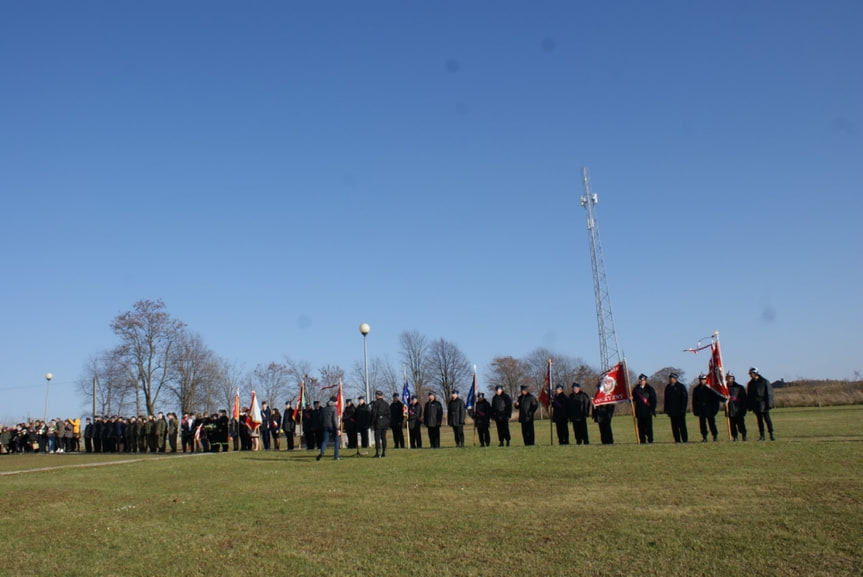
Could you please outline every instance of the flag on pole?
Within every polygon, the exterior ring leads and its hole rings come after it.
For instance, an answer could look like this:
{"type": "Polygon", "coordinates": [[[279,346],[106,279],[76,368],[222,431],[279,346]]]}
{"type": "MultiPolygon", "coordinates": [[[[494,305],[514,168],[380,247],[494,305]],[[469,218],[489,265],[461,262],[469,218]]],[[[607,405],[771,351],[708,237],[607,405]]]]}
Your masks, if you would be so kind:
{"type": "Polygon", "coordinates": [[[707,382],[708,386],[726,398],[730,396],[726,382],[722,362],[718,334],[715,334],[713,342],[711,346],[711,357],[709,361],[709,369],[707,375],[707,382]]]}
{"type": "Polygon", "coordinates": [[[408,411],[408,407],[410,403],[411,397],[409,385],[408,380],[405,373],[404,379],[404,383],[401,395],[401,400],[404,406],[403,411],[404,415],[407,415],[408,411]]]}
{"type": "Polygon", "coordinates": [[[474,408],[476,402],[477,394],[476,387],[477,389],[477,382],[476,367],[474,367],[474,372],[472,384],[467,396],[465,405],[467,410],[470,410],[474,408]]]}
{"type": "Polygon", "coordinates": [[[552,387],[552,360],[549,358],[547,365],[547,372],[545,378],[544,385],[539,397],[540,402],[547,411],[552,397],[551,393],[552,387]]]}
{"type": "Polygon", "coordinates": [[[249,421],[253,430],[257,429],[262,423],[262,418],[260,406],[257,400],[255,391],[252,391],[252,396],[250,406],[249,421]]]}
{"type": "Polygon", "coordinates": [[[341,380],[339,381],[337,399],[336,403],[337,413],[338,418],[340,419],[342,414],[344,405],[343,398],[343,388],[341,380]]]}
{"type": "Polygon", "coordinates": [[[628,392],[627,377],[624,365],[621,361],[611,369],[601,375],[598,388],[593,400],[594,406],[614,403],[628,399],[628,392]]]}
{"type": "Polygon", "coordinates": [[[301,381],[299,393],[298,397],[298,401],[293,411],[293,417],[294,421],[298,421],[302,410],[305,404],[305,396],[304,381],[301,381]]]}
{"type": "Polygon", "coordinates": [[[239,421],[240,409],[240,397],[239,388],[238,386],[236,393],[233,404],[232,413],[232,417],[235,421],[239,421]]]}

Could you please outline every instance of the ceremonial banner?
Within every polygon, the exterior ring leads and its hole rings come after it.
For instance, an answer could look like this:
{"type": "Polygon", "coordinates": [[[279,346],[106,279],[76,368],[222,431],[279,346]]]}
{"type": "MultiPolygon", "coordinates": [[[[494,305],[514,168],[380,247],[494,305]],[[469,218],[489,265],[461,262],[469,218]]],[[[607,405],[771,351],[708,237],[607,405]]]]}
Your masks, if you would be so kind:
{"type": "Polygon", "coordinates": [[[717,336],[711,346],[711,357],[709,361],[709,369],[707,375],[707,382],[708,386],[724,397],[729,397],[729,390],[726,383],[723,367],[718,336],[717,336]]]}
{"type": "Polygon", "coordinates": [[[552,367],[552,362],[550,358],[547,365],[547,373],[545,378],[544,385],[539,396],[539,401],[547,411],[548,410],[550,401],[552,397],[551,393],[552,383],[552,377],[551,373],[552,367]]]}
{"type": "Polygon", "coordinates": [[[253,431],[261,425],[262,421],[261,409],[256,397],[256,393],[252,390],[252,397],[250,405],[249,420],[253,431]]]}
{"type": "Polygon", "coordinates": [[[601,375],[598,388],[593,400],[594,406],[598,406],[628,400],[628,389],[626,372],[623,363],[618,363],[616,366],[601,375]]]}
{"type": "Polygon", "coordinates": [[[474,371],[473,380],[470,390],[469,390],[465,404],[467,411],[471,409],[475,406],[476,400],[476,392],[477,380],[476,371],[474,371]]]}
{"type": "Polygon", "coordinates": [[[232,412],[232,417],[235,421],[239,421],[240,409],[240,398],[239,387],[237,390],[234,400],[232,412]]]}
{"type": "Polygon", "coordinates": [[[411,397],[410,390],[407,377],[405,377],[403,388],[401,395],[401,400],[404,406],[403,412],[406,416],[408,412],[408,407],[410,403],[411,397]]]}
{"type": "Polygon", "coordinates": [[[299,417],[303,408],[305,404],[305,398],[304,381],[301,381],[299,394],[297,403],[293,411],[293,417],[294,421],[299,421],[299,417]]]}

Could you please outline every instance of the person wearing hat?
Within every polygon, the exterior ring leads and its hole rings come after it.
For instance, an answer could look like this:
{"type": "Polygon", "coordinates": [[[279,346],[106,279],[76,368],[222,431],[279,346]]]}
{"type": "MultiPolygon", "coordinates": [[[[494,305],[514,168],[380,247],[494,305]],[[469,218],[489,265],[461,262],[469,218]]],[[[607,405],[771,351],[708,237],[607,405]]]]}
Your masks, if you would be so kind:
{"type": "Polygon", "coordinates": [[[478,392],[476,402],[471,415],[474,420],[475,425],[479,438],[481,447],[486,447],[490,446],[490,439],[491,405],[485,397],[484,392],[478,392]]]}
{"type": "Polygon", "coordinates": [[[510,444],[511,437],[509,427],[509,421],[512,415],[512,403],[511,398],[505,391],[503,386],[497,385],[491,403],[491,418],[495,421],[499,443],[498,447],[503,447],[505,442],[507,448],[510,444]]]}
{"type": "Polygon", "coordinates": [[[358,398],[358,402],[355,413],[356,424],[356,428],[360,438],[360,448],[368,448],[369,444],[369,431],[372,423],[370,406],[367,404],[364,396],[360,395],[358,398]]]}
{"type": "Polygon", "coordinates": [[[648,377],[643,373],[638,376],[638,383],[633,390],[633,401],[638,432],[639,444],[652,444],[654,440],[653,431],[653,418],[656,414],[657,396],[655,391],[652,386],[648,384],[648,377]]]}
{"type": "Polygon", "coordinates": [[[315,415],[313,406],[307,402],[301,413],[302,435],[305,442],[306,450],[311,451],[317,449],[316,436],[314,432],[314,417],[315,415]]]}
{"type": "Polygon", "coordinates": [[[562,385],[558,384],[555,388],[555,393],[552,402],[552,419],[555,425],[558,442],[559,445],[569,445],[569,429],[568,398],[562,385]]]}
{"type": "Polygon", "coordinates": [[[371,420],[374,433],[375,448],[376,450],[374,458],[382,458],[386,456],[387,440],[387,431],[390,426],[390,414],[389,405],[383,398],[383,393],[379,390],[375,392],[375,400],[371,406],[371,420]]]}
{"type": "Polygon", "coordinates": [[[342,428],[346,435],[347,439],[347,449],[357,449],[357,438],[356,409],[352,399],[346,399],[344,408],[341,417],[342,428]]]}
{"type": "Polygon", "coordinates": [[[731,433],[734,442],[738,441],[739,436],[743,441],[747,441],[747,432],[745,422],[745,415],[747,411],[747,397],[745,388],[739,383],[735,382],[735,377],[733,373],[729,372],[726,376],[726,381],[729,391],[729,397],[727,407],[731,433]]]}
{"type": "Polygon", "coordinates": [[[294,416],[294,410],[290,401],[285,402],[284,412],[282,416],[282,430],[285,436],[286,444],[286,450],[290,452],[294,450],[294,442],[296,427],[296,422],[294,416]]]}
{"type": "Polygon", "coordinates": [[[759,431],[759,441],[765,441],[765,423],[771,441],[775,440],[773,425],[769,412],[773,405],[773,390],[770,382],[761,375],[756,367],[749,368],[750,379],[747,385],[747,396],[750,409],[755,413],[759,431]]]}
{"type": "Polygon", "coordinates": [[[322,458],[331,439],[333,440],[334,448],[334,460],[340,460],[339,451],[340,453],[340,431],[338,410],[336,405],[337,401],[337,396],[331,396],[328,401],[326,406],[322,411],[322,419],[323,437],[319,452],[315,459],[318,461],[322,458]]]}
{"type": "Polygon", "coordinates": [[[686,387],[678,381],[678,374],[675,372],[670,372],[668,379],[668,383],[665,388],[664,407],[664,412],[670,419],[672,431],[675,443],[688,443],[688,435],[685,418],[688,402],[688,393],[686,387]]]}
{"type": "Polygon", "coordinates": [[[568,411],[570,420],[572,424],[574,436],[577,445],[589,445],[589,439],[587,421],[591,414],[592,402],[590,397],[587,393],[583,391],[581,386],[577,381],[571,385],[572,391],[569,396],[568,403],[568,411]]]}
{"type": "Polygon", "coordinates": [[[396,449],[405,449],[404,433],[403,429],[404,425],[405,405],[401,401],[398,393],[393,392],[392,401],[390,404],[390,425],[393,435],[393,447],[396,449]]]}
{"type": "Polygon", "coordinates": [[[423,421],[423,408],[417,396],[413,395],[410,400],[407,410],[409,441],[411,449],[418,449],[422,448],[421,426],[423,421]]]}
{"type": "MultiPolygon", "coordinates": [[[[593,418],[599,427],[601,445],[610,445],[614,443],[613,435],[612,420],[615,409],[615,403],[605,403],[594,407],[593,412],[593,418]]],[[[598,384],[597,391],[599,391],[601,384],[598,384]]]]}
{"type": "Polygon", "coordinates": [[[716,415],[719,411],[720,403],[725,398],[708,385],[704,374],[700,374],[698,378],[698,383],[694,388],[692,394],[692,408],[693,414],[699,418],[699,425],[702,438],[702,442],[707,442],[708,428],[714,442],[718,441],[718,432],[715,420],[716,415]]]}
{"type": "Polygon", "coordinates": [[[455,445],[458,448],[464,448],[464,426],[466,418],[466,409],[464,401],[459,396],[458,390],[452,390],[447,409],[447,418],[448,424],[453,430],[455,445]]]}
{"type": "Polygon", "coordinates": [[[538,402],[535,397],[530,392],[528,386],[522,384],[521,389],[521,393],[516,401],[514,402],[513,407],[519,411],[519,415],[518,419],[521,426],[524,446],[532,446],[535,444],[534,415],[538,408],[538,402]]]}
{"type": "Polygon", "coordinates": [[[424,422],[428,430],[429,444],[432,449],[440,448],[440,428],[442,424],[443,410],[442,404],[437,400],[434,392],[429,392],[427,401],[423,410],[424,422]]]}

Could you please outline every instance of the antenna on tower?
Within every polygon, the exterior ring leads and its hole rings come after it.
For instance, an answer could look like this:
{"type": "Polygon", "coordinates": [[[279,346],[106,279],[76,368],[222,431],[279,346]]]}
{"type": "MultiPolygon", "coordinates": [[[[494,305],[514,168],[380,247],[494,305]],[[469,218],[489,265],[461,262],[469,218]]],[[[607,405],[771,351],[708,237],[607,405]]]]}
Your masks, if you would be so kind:
{"type": "Polygon", "coordinates": [[[584,194],[581,198],[581,205],[587,210],[587,225],[590,244],[592,268],[596,303],[596,311],[600,350],[601,370],[606,370],[621,361],[614,323],[602,249],[596,216],[597,195],[591,192],[588,170],[585,166],[582,172],[583,176],[584,194]]]}

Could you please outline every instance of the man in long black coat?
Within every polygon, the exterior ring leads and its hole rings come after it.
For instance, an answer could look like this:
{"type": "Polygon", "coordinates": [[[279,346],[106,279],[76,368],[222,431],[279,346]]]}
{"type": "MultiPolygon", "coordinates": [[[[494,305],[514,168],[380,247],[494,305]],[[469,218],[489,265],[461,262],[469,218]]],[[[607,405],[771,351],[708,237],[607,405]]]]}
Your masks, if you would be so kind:
{"type": "Polygon", "coordinates": [[[765,441],[764,429],[766,423],[771,442],[775,440],[773,425],[769,412],[773,405],[773,390],[771,384],[754,367],[749,369],[750,380],[747,385],[747,396],[750,408],[756,416],[760,436],[759,441],[765,441]]]}
{"type": "Polygon", "coordinates": [[[374,432],[375,447],[376,451],[374,457],[381,458],[386,456],[387,440],[387,431],[390,426],[390,406],[383,398],[383,394],[380,390],[375,392],[375,400],[372,404],[371,409],[371,419],[374,432]]]}
{"type": "Polygon", "coordinates": [[[518,419],[521,426],[524,444],[526,446],[531,446],[535,444],[534,415],[538,407],[538,403],[536,399],[530,392],[526,385],[522,385],[520,395],[513,405],[519,411],[519,415],[518,419]]]}
{"type": "Polygon", "coordinates": [[[706,376],[701,373],[698,384],[693,390],[692,397],[692,406],[693,414],[699,418],[699,425],[702,438],[702,442],[707,442],[708,428],[714,442],[718,441],[718,432],[715,419],[719,409],[722,398],[717,392],[707,385],[706,376]]]}
{"type": "Polygon", "coordinates": [[[370,406],[366,402],[365,397],[361,395],[358,398],[358,402],[355,413],[356,425],[360,438],[360,448],[366,448],[369,446],[369,430],[372,423],[370,406]]]}
{"type": "Polygon", "coordinates": [[[496,424],[499,443],[498,447],[509,446],[510,444],[511,436],[509,428],[509,421],[512,415],[512,402],[510,397],[504,390],[504,386],[498,385],[492,398],[491,404],[492,412],[492,418],[496,424]]]}
{"type": "Polygon", "coordinates": [[[657,405],[657,396],[655,390],[648,383],[646,374],[641,374],[637,385],[633,390],[633,400],[640,444],[652,444],[654,440],[653,431],[653,420],[657,405]]]}
{"type": "Polygon", "coordinates": [[[686,426],[685,418],[688,402],[688,393],[686,387],[678,381],[678,374],[674,372],[669,374],[669,382],[665,388],[664,407],[665,414],[669,416],[675,443],[688,443],[688,434],[686,426]]]}
{"type": "Polygon", "coordinates": [[[392,397],[393,399],[390,405],[390,425],[393,435],[393,445],[395,449],[404,449],[405,445],[403,425],[404,425],[404,418],[405,406],[401,401],[398,393],[393,393],[392,397]]]}
{"type": "Polygon", "coordinates": [[[428,400],[425,405],[423,413],[423,419],[428,431],[429,443],[432,449],[440,448],[440,428],[442,424],[443,414],[443,408],[441,403],[437,400],[434,392],[428,393],[428,400]]]}
{"type": "Polygon", "coordinates": [[[727,385],[729,389],[728,412],[732,437],[734,442],[737,442],[740,436],[743,441],[747,441],[747,432],[745,422],[745,417],[748,406],[748,402],[745,388],[741,384],[736,382],[734,374],[729,372],[726,376],[727,385]]]}
{"type": "Polygon", "coordinates": [[[410,449],[417,449],[422,448],[421,426],[423,421],[423,408],[417,396],[413,395],[408,406],[408,426],[410,449]]]}
{"type": "Polygon", "coordinates": [[[480,391],[477,395],[477,400],[473,412],[473,417],[480,442],[480,447],[485,447],[490,446],[490,427],[492,407],[490,403],[485,398],[485,394],[480,391]]]}
{"type": "Polygon", "coordinates": [[[587,421],[591,415],[592,402],[590,396],[582,390],[581,384],[576,382],[572,384],[572,392],[569,396],[568,410],[570,420],[572,423],[574,436],[577,445],[589,445],[589,439],[587,421]]]}
{"type": "Polygon", "coordinates": [[[569,421],[568,404],[569,400],[562,385],[557,385],[555,389],[555,394],[552,401],[552,419],[555,424],[557,437],[559,445],[569,445],[569,421]]]}
{"type": "Polygon", "coordinates": [[[455,444],[457,448],[464,448],[464,426],[466,418],[466,410],[464,401],[460,398],[457,389],[451,392],[451,398],[448,404],[447,413],[448,424],[453,430],[455,444]]]}

